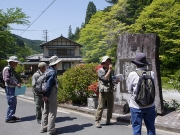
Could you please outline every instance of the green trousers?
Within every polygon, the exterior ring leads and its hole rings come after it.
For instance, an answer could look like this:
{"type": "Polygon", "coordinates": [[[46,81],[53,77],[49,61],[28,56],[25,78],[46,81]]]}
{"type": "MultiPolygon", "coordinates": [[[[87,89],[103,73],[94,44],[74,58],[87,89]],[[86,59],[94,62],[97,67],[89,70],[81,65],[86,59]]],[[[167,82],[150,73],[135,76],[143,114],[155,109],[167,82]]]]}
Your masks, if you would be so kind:
{"type": "Polygon", "coordinates": [[[41,120],[42,114],[42,110],[44,107],[44,103],[42,95],[36,94],[34,92],[34,101],[36,105],[36,119],[41,120]]]}
{"type": "Polygon", "coordinates": [[[99,92],[98,106],[96,111],[96,115],[95,119],[96,121],[100,121],[102,116],[102,115],[105,105],[107,99],[107,120],[110,120],[112,118],[112,114],[114,102],[114,99],[113,92],[101,92],[100,94],[99,92]]]}

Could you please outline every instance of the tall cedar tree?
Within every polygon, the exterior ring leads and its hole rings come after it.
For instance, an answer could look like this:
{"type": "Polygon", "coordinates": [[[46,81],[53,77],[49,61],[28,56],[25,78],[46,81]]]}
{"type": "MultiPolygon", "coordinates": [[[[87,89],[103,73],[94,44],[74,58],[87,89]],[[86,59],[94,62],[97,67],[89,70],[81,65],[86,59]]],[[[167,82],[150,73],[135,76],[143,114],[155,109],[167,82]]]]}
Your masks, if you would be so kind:
{"type": "Polygon", "coordinates": [[[93,14],[94,15],[97,11],[96,7],[93,2],[89,2],[86,12],[85,23],[86,24],[88,24],[93,14]]]}
{"type": "Polygon", "coordinates": [[[74,35],[73,35],[71,26],[70,24],[68,31],[68,39],[73,40],[74,35]]]}

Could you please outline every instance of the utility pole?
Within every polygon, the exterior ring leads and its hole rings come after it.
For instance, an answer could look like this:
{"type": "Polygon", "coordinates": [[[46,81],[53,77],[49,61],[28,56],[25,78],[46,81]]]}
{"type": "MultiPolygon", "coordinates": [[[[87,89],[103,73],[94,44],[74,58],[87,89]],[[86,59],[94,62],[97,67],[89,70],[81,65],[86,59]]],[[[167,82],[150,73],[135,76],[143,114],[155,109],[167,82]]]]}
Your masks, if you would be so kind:
{"type": "Polygon", "coordinates": [[[43,37],[45,40],[46,43],[48,40],[48,36],[47,35],[48,31],[47,30],[43,30],[43,37]]]}

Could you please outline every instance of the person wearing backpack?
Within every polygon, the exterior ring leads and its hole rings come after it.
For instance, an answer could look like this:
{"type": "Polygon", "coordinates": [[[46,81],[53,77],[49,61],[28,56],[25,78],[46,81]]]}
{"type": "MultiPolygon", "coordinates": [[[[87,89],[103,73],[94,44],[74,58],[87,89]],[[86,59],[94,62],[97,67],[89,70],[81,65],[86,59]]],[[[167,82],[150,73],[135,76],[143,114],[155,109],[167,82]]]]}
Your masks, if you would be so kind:
{"type": "Polygon", "coordinates": [[[111,59],[109,56],[103,56],[101,62],[102,67],[97,70],[98,75],[98,79],[99,93],[98,106],[96,111],[95,122],[95,127],[97,128],[101,128],[101,126],[100,122],[105,105],[105,104],[107,100],[107,114],[106,125],[110,125],[110,119],[112,118],[112,114],[114,102],[114,97],[113,93],[115,89],[115,83],[117,83],[120,81],[114,82],[113,79],[114,73],[112,68],[111,59]]]}
{"type": "Polygon", "coordinates": [[[131,61],[132,63],[136,65],[136,70],[129,73],[129,74],[126,81],[128,91],[131,95],[129,102],[130,111],[131,115],[131,119],[133,131],[133,135],[141,135],[141,134],[142,121],[143,119],[147,129],[147,134],[150,135],[156,135],[155,126],[155,119],[156,115],[155,104],[155,83],[156,77],[153,71],[149,71],[147,70],[147,66],[151,64],[146,60],[146,55],[143,53],[137,53],[134,60],[131,61]]]}
{"type": "Polygon", "coordinates": [[[56,135],[60,133],[60,131],[55,128],[55,123],[57,111],[57,91],[58,85],[57,76],[57,72],[58,64],[60,61],[57,56],[52,56],[49,60],[49,67],[46,72],[49,72],[47,73],[46,82],[46,91],[43,95],[44,105],[44,109],[42,113],[41,130],[40,132],[42,133],[46,132],[50,135],[56,135]]]}
{"type": "Polygon", "coordinates": [[[15,95],[15,87],[17,86],[19,89],[21,86],[21,85],[16,78],[14,72],[14,70],[19,62],[17,57],[16,56],[12,56],[6,61],[8,62],[8,66],[4,67],[3,72],[3,79],[5,82],[5,89],[6,95],[8,106],[6,118],[5,122],[8,123],[13,123],[17,121],[20,121],[20,118],[15,116],[17,101],[17,97],[15,95]]]}
{"type": "Polygon", "coordinates": [[[36,119],[39,124],[41,124],[42,110],[44,107],[43,95],[35,92],[36,83],[38,78],[46,71],[46,66],[48,65],[44,62],[40,62],[38,65],[38,69],[39,68],[33,75],[32,78],[32,85],[33,89],[32,89],[34,96],[34,101],[36,105],[36,119]]]}

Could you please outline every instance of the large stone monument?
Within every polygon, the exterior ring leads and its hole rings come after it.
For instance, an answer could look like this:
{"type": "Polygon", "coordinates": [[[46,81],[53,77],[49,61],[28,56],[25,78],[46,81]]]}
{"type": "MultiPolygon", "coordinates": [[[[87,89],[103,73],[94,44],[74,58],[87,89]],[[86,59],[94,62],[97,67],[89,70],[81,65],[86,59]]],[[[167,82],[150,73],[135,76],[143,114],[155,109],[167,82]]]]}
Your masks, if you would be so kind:
{"type": "Polygon", "coordinates": [[[119,37],[119,39],[117,49],[117,59],[115,67],[115,73],[118,74],[123,74],[125,78],[125,80],[117,85],[117,90],[114,95],[115,97],[115,107],[114,111],[118,112],[117,111],[118,108],[115,108],[119,105],[123,103],[121,102],[127,101],[129,100],[130,94],[127,93],[126,80],[126,79],[128,75],[131,71],[135,70],[135,65],[130,62],[135,58],[136,53],[141,52],[145,53],[147,57],[147,61],[151,63],[151,65],[147,68],[154,71],[156,76],[157,76],[155,90],[156,88],[156,99],[155,103],[157,111],[158,114],[162,114],[164,110],[163,105],[162,89],[161,84],[160,71],[159,52],[160,39],[159,38],[156,34],[125,34],[119,37]]]}

